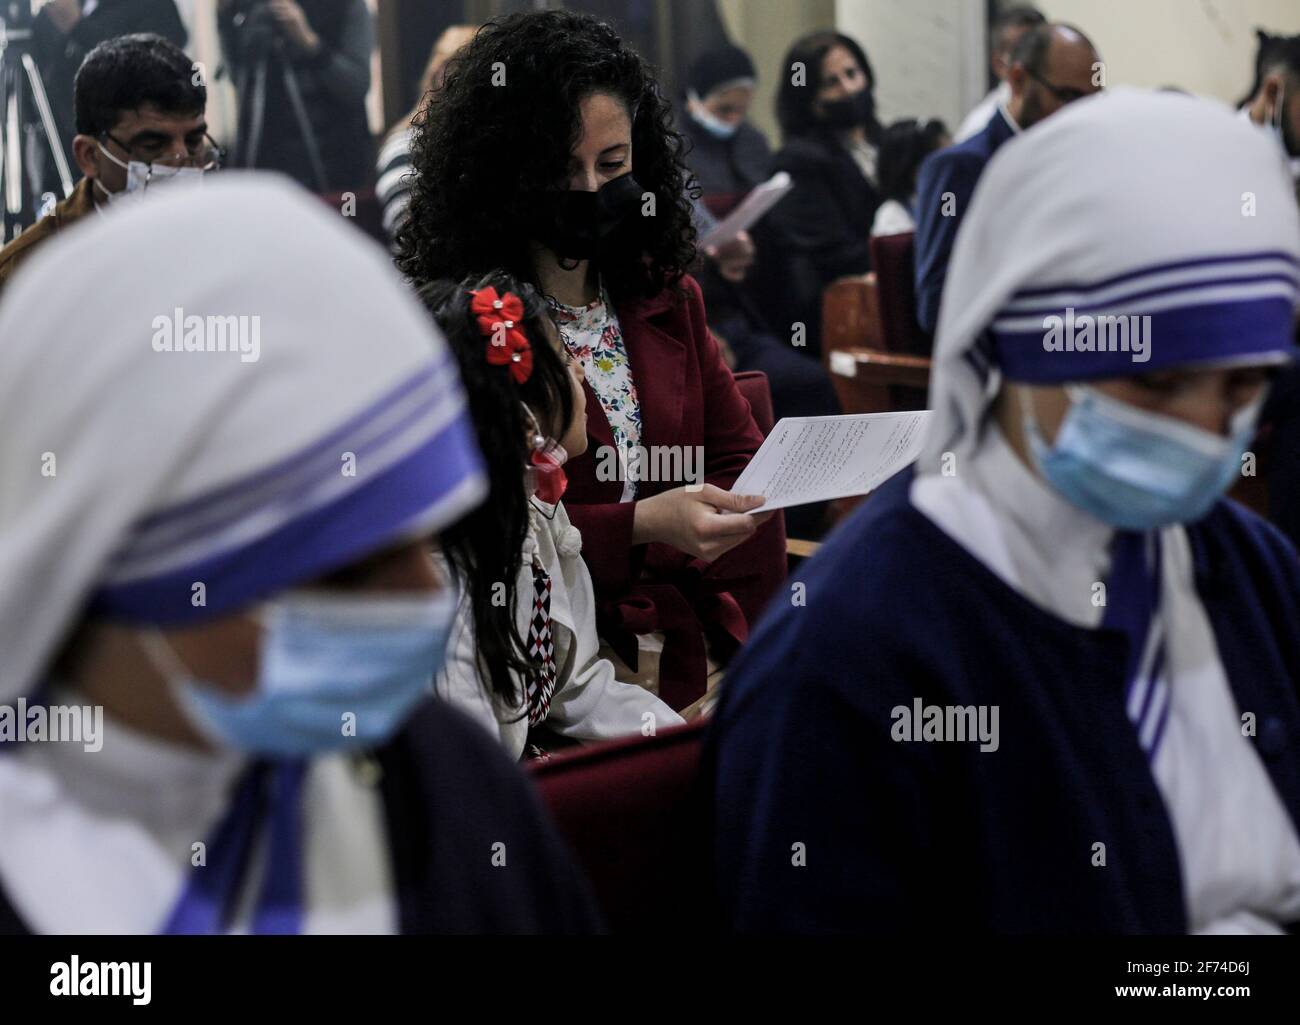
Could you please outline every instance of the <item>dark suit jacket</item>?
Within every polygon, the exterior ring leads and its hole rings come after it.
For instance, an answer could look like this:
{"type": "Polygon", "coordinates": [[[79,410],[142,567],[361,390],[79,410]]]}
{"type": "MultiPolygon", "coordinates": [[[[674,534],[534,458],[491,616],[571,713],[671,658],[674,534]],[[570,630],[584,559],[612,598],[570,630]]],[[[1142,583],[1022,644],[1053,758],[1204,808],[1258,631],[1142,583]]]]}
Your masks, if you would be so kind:
{"type": "Polygon", "coordinates": [[[999,108],[982,131],[964,142],[931,154],[922,164],[918,175],[915,244],[915,273],[918,322],[927,333],[934,335],[937,325],[940,300],[955,237],[979,178],[994,152],[1017,132],[999,108]],[[945,195],[952,193],[950,206],[945,204],[945,195]]]}
{"type": "MultiPolygon", "coordinates": [[[[744,641],[748,626],[785,574],[783,532],[780,517],[773,517],[755,536],[710,565],[661,544],[635,546],[632,542],[634,503],[621,501],[623,482],[598,479],[599,449],[614,444],[612,431],[598,399],[586,384],[589,444],[587,452],[566,463],[565,509],[583,535],[583,555],[591,573],[597,601],[599,634],[630,664],[635,666],[635,635],[662,630],[667,636],[661,667],[661,696],[678,709],[703,694],[705,673],[703,631],[719,640],[744,641]]],[[[669,288],[653,299],[615,304],[640,403],[643,446],[702,446],[705,482],[728,490],[761,444],[763,436],[707,328],[699,285],[686,276],[681,297],[669,288]]],[[[681,485],[680,481],[640,481],[637,498],[646,498],[681,485]]]]}
{"type": "Polygon", "coordinates": [[[1268,516],[1300,549],[1300,364],[1286,369],[1274,387],[1261,419],[1272,428],[1269,435],[1268,496],[1268,516]]]}

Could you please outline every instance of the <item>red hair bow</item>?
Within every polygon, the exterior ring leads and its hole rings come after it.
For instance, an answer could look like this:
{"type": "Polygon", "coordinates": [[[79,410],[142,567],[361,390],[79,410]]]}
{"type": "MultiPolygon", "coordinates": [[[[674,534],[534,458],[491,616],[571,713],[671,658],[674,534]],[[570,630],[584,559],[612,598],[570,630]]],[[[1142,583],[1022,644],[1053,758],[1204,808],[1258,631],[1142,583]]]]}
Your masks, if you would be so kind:
{"type": "Polygon", "coordinates": [[[533,357],[527,337],[517,325],[524,319],[523,301],[510,291],[500,295],[492,286],[472,292],[471,312],[475,315],[480,331],[488,340],[486,355],[488,363],[495,365],[508,365],[512,376],[520,385],[530,378],[533,366],[533,357]]]}

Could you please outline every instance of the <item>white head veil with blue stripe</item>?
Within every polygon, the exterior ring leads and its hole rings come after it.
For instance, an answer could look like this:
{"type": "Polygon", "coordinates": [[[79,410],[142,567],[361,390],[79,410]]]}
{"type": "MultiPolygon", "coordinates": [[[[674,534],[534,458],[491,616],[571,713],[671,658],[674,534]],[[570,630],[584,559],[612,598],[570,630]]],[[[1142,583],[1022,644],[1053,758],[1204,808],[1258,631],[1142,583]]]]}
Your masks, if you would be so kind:
{"type": "Polygon", "coordinates": [[[1003,146],[983,173],[955,241],[941,305],[931,386],[932,417],[918,473],[937,473],[944,453],[972,451],[1000,378],[1040,385],[1130,375],[1176,366],[1282,361],[1292,356],[1294,312],[1300,278],[1300,219],[1285,161],[1277,145],[1218,103],[1173,93],[1117,88],[1076,102],[1003,146]],[[1061,351],[1047,348],[1047,317],[1150,316],[1150,343],[1143,362],[1130,351],[1061,351]]]}
{"type": "Polygon", "coordinates": [[[188,625],[227,614],[403,539],[436,532],[475,506],[487,490],[460,386],[446,343],[381,252],[314,199],[278,177],[230,174],[196,188],[176,188],[132,210],[80,225],[46,246],[12,281],[0,311],[0,700],[33,692],[69,631],[85,612],[130,624],[188,625]]]}

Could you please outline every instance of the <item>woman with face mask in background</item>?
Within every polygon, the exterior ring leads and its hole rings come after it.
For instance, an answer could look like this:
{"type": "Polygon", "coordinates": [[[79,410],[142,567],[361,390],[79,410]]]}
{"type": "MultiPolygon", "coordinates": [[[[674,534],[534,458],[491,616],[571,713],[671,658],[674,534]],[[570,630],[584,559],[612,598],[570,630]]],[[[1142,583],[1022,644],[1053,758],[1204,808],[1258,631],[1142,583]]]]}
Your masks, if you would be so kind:
{"type": "Polygon", "coordinates": [[[772,154],[766,137],[747,119],[757,84],[757,75],[749,55],[738,47],[728,45],[703,53],[692,66],[680,126],[691,145],[687,161],[702,191],[702,198],[713,217],[724,218],[751,189],[769,177],[772,154]]]}
{"type": "Polygon", "coordinates": [[[855,40],[838,32],[819,31],[794,42],[781,65],[776,111],[784,142],[773,158],[773,172],[784,171],[791,175],[795,186],[754,229],[760,275],[755,293],[765,298],[768,320],[788,332],[796,321],[807,326],[807,354],[820,353],[822,292],[836,278],[870,271],[869,234],[880,201],[877,162],[882,130],[874,109],[875,76],[865,52],[855,40]]]}
{"type": "Polygon", "coordinates": [[[414,140],[416,178],[407,224],[399,239],[399,266],[413,281],[455,280],[501,268],[547,295],[564,344],[584,370],[589,436],[588,451],[566,463],[565,509],[580,532],[597,599],[599,632],[623,681],[647,683],[676,711],[703,697],[707,681],[747,635],[748,625],[785,574],[781,519],[749,514],[762,500],[728,491],[761,443],[761,433],[707,329],[699,287],[686,273],[696,257],[680,135],[671,128],[671,110],[643,61],[607,25],[574,11],[546,10],[511,16],[485,25],[451,63],[414,140]]]}
{"type": "Polygon", "coordinates": [[[1292,330],[1300,277],[1300,228],[1285,169],[1270,141],[1215,104],[1179,95],[1120,90],[1075,104],[994,156],[957,240],[938,332],[929,435],[920,462],[885,485],[806,567],[806,608],[784,608],[762,624],[723,688],[713,739],[719,878],[727,923],[738,930],[1062,933],[1279,932],[1300,923],[1300,573],[1295,550],[1269,525],[1221,496],[1241,471],[1270,375],[1294,357],[1292,330]],[[808,850],[807,867],[791,869],[791,843],[808,850]],[[1242,216],[1242,193],[1255,196],[1260,216],[1242,216]]]}
{"type": "Polygon", "coordinates": [[[187,194],[166,195],[114,223],[95,223],[38,255],[5,298],[0,355],[0,698],[11,712],[28,706],[0,750],[0,932],[85,933],[582,931],[593,925],[585,892],[515,770],[482,731],[429,698],[454,614],[455,596],[434,571],[427,538],[475,507],[485,492],[482,469],[450,353],[379,253],[285,181],[248,176],[187,194]],[[32,708],[91,710],[92,743],[59,742],[32,729],[32,708]],[[70,263],[103,286],[68,304],[49,303],[50,289],[70,263]],[[505,873],[491,864],[493,843],[506,843],[519,870],[505,873]],[[186,260],[163,240],[187,238],[186,260]],[[113,285],[131,279],[131,303],[113,285]]]}

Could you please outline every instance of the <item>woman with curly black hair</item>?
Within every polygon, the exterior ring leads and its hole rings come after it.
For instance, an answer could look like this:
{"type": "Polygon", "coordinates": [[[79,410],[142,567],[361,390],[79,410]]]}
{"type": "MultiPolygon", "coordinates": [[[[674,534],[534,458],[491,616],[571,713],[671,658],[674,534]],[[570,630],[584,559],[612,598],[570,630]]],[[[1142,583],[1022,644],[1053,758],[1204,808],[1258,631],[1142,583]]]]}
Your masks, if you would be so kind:
{"type": "Polygon", "coordinates": [[[770,322],[781,325],[804,324],[808,334],[808,353],[820,352],[821,297],[825,287],[838,277],[870,271],[869,234],[880,199],[877,158],[882,132],[874,107],[875,74],[862,47],[853,38],[834,31],[817,31],[794,42],[784,60],[776,106],[784,143],[773,159],[773,170],[789,172],[795,187],[756,228],[755,241],[759,251],[757,293],[770,322]]]}
{"type": "Polygon", "coordinates": [[[746,637],[747,626],[785,573],[781,522],[745,514],[762,503],[727,491],[763,440],[708,330],[699,288],[686,272],[696,258],[682,138],[673,128],[671,109],[641,58],[606,24],[576,12],[546,9],[489,22],[447,66],[444,83],[424,114],[412,147],[417,176],[406,227],[398,239],[398,265],[415,283],[479,274],[500,267],[546,294],[566,346],[585,370],[591,446],[569,464],[566,506],[584,538],[584,553],[596,587],[601,635],[617,655],[621,678],[654,679],[668,704],[679,709],[704,695],[707,674],[746,637]]]}

